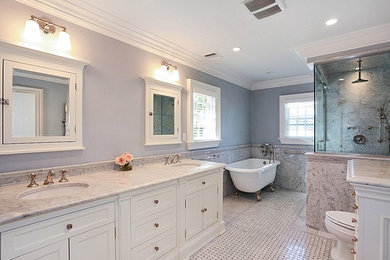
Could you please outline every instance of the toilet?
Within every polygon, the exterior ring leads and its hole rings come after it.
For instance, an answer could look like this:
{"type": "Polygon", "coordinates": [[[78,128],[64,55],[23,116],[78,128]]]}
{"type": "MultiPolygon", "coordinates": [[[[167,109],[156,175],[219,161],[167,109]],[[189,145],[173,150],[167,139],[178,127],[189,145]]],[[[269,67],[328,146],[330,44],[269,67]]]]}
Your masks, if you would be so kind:
{"type": "Polygon", "coordinates": [[[331,254],[332,259],[337,260],[345,260],[354,259],[354,256],[351,252],[354,247],[352,238],[353,239],[355,235],[355,230],[356,224],[352,223],[352,219],[356,218],[356,214],[348,212],[336,211],[327,211],[325,219],[325,225],[328,232],[335,236],[338,241],[336,247],[332,249],[331,254]]]}

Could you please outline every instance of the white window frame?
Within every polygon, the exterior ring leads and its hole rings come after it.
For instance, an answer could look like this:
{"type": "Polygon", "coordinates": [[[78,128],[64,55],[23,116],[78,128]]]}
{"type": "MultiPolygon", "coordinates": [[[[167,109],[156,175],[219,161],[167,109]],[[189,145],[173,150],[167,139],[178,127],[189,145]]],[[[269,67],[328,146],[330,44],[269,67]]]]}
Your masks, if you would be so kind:
{"type": "Polygon", "coordinates": [[[285,105],[286,103],[299,102],[306,102],[313,101],[314,103],[314,92],[307,92],[309,93],[296,94],[284,95],[280,95],[279,98],[279,119],[280,117],[279,126],[279,139],[282,145],[283,144],[289,144],[310,145],[314,145],[314,135],[313,138],[296,138],[286,137],[285,134],[285,105]]]}
{"type": "Polygon", "coordinates": [[[218,147],[221,141],[221,108],[220,110],[221,102],[221,95],[220,88],[198,81],[191,79],[187,79],[187,149],[190,150],[202,149],[209,148],[218,147]],[[204,140],[193,140],[193,94],[194,92],[212,96],[216,98],[216,116],[217,120],[216,124],[216,139],[204,140]]]}

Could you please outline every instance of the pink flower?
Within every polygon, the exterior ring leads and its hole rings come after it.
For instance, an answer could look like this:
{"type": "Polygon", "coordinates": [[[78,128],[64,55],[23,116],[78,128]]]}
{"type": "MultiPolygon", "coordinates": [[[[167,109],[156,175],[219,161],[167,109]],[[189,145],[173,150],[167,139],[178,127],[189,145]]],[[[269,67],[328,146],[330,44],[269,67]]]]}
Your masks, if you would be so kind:
{"type": "Polygon", "coordinates": [[[118,165],[122,166],[126,164],[127,163],[124,159],[123,157],[118,157],[115,159],[115,163],[118,165]]]}
{"type": "Polygon", "coordinates": [[[127,153],[123,153],[121,156],[117,157],[116,156],[115,163],[118,165],[122,166],[129,163],[133,160],[133,156],[130,153],[126,152],[127,153]]]}

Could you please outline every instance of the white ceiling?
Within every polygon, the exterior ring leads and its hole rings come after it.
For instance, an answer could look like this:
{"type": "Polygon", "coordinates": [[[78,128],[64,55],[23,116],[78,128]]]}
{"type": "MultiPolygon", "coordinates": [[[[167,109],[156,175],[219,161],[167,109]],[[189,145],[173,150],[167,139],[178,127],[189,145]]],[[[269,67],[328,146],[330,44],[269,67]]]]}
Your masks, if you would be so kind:
{"type": "MultiPolygon", "coordinates": [[[[101,20],[105,19],[117,24],[120,32],[122,27],[143,35],[138,41],[146,38],[160,45],[168,58],[178,58],[185,57],[204,67],[206,72],[219,70],[245,82],[246,85],[261,81],[267,81],[289,77],[294,78],[312,74],[298,53],[294,52],[294,47],[307,43],[390,22],[390,0],[285,0],[287,8],[283,12],[258,21],[243,4],[241,0],[145,0],[140,1],[124,0],[68,0],[64,1],[52,0],[51,3],[57,3],[57,15],[63,10],[77,5],[79,9],[72,10],[76,13],[83,9],[83,16],[88,12],[101,20]],[[223,58],[212,60],[205,60],[202,55],[217,51],[223,58]],[[336,18],[340,21],[332,26],[326,26],[324,22],[330,18],[336,18]],[[232,48],[237,46],[243,49],[239,52],[233,52],[232,48]]],[[[43,0],[18,0],[22,2],[50,2],[43,0]]],[[[68,9],[68,14],[62,16],[67,19],[71,12],[68,9]]]]}

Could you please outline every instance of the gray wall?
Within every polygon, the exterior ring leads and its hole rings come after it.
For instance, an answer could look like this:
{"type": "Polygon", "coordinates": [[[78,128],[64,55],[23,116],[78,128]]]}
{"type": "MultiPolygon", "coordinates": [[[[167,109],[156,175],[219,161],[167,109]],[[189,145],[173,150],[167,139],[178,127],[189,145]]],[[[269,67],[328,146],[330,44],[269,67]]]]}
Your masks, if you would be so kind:
{"type": "MultiPolygon", "coordinates": [[[[74,151],[0,156],[0,172],[58,166],[105,160],[110,160],[122,152],[128,151],[137,157],[142,156],[185,151],[185,145],[144,147],[144,85],[143,76],[153,76],[153,70],[159,66],[163,58],[99,34],[61,20],[33,9],[11,0],[1,0],[0,5],[1,14],[0,19],[0,38],[12,42],[22,41],[21,37],[24,24],[30,14],[46,17],[59,24],[67,26],[72,42],[72,55],[81,59],[91,61],[84,72],[83,121],[83,141],[86,149],[82,151],[74,151]]],[[[233,84],[185,66],[172,62],[179,67],[181,80],[180,84],[185,85],[186,78],[192,78],[221,88],[222,138],[221,147],[250,143],[250,91],[233,84]]],[[[182,130],[186,133],[186,109],[186,94],[183,90],[182,99],[182,130]]]]}
{"type": "Polygon", "coordinates": [[[315,91],[312,83],[306,84],[274,88],[252,91],[251,96],[251,143],[256,144],[267,143],[280,144],[279,137],[279,95],[292,94],[311,92],[315,91]]]}

